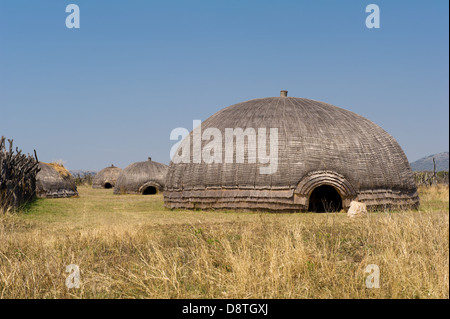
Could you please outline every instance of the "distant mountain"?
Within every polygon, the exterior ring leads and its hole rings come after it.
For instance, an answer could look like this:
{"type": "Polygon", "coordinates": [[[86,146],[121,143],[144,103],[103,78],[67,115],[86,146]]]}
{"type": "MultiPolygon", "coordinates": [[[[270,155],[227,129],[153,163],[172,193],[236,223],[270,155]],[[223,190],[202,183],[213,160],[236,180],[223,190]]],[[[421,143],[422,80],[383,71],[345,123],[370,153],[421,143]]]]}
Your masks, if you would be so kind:
{"type": "Polygon", "coordinates": [[[449,152],[442,152],[444,153],[440,153],[428,156],[420,159],[414,162],[410,163],[410,165],[413,171],[433,171],[433,157],[434,157],[436,164],[436,170],[439,171],[449,171],[449,152]]]}
{"type": "Polygon", "coordinates": [[[94,176],[98,172],[94,171],[77,170],[72,170],[68,171],[73,175],[71,176],[78,176],[82,178],[88,175],[94,176]]]}

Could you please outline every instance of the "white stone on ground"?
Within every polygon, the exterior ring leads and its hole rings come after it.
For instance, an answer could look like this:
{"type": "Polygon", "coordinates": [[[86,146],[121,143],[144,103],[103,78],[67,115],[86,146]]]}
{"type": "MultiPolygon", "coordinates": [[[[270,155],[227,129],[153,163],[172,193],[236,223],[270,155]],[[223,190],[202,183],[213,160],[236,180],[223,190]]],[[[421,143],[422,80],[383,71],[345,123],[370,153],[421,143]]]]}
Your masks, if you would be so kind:
{"type": "Polygon", "coordinates": [[[356,217],[361,216],[367,213],[366,203],[363,203],[355,201],[353,201],[350,203],[350,207],[346,215],[352,218],[356,217]]]}

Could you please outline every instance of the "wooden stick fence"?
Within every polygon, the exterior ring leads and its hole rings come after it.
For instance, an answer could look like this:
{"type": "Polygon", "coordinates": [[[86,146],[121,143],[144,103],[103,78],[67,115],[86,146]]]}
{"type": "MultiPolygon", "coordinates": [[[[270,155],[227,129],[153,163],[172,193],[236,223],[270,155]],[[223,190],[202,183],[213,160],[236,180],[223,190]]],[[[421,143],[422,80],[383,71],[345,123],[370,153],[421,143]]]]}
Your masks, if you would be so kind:
{"type": "Polygon", "coordinates": [[[0,214],[16,208],[33,200],[36,193],[36,175],[39,169],[36,151],[34,151],[34,158],[31,154],[25,155],[16,146],[15,153],[13,149],[13,140],[8,139],[9,144],[9,148],[6,148],[6,138],[2,136],[0,139],[0,214]]]}

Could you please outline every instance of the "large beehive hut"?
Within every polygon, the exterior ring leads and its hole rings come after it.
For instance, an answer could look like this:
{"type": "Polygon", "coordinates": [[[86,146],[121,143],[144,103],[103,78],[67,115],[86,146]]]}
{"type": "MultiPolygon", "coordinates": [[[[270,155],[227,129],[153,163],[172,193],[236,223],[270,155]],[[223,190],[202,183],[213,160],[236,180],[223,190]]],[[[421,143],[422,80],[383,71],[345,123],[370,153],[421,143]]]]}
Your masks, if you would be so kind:
{"type": "Polygon", "coordinates": [[[133,194],[152,195],[163,191],[165,183],[165,178],[168,170],[168,166],[161,163],[155,162],[149,157],[147,161],[134,163],[128,166],[122,171],[117,180],[114,190],[114,194],[133,194]]]}
{"type": "MultiPolygon", "coordinates": [[[[233,105],[219,111],[201,124],[202,133],[208,128],[220,130],[222,137],[222,163],[193,162],[193,145],[195,138],[195,130],[181,143],[190,146],[190,161],[178,163],[171,162],[167,176],[164,197],[166,207],[175,208],[224,209],[281,211],[322,211],[347,209],[352,200],[366,203],[369,209],[404,208],[414,208],[418,206],[419,200],[411,169],[404,153],[394,138],[374,123],[359,115],[326,103],[303,98],[287,97],[287,91],[282,91],[280,97],[256,99],[233,105]],[[269,128],[277,128],[278,151],[276,171],[270,174],[262,174],[261,168],[268,167],[267,163],[248,156],[249,139],[245,138],[246,155],[242,163],[231,162],[226,147],[225,128],[232,129],[263,128],[267,129],[266,148],[270,149],[269,128]]],[[[231,157],[236,158],[236,144],[232,145],[231,157]]],[[[207,139],[200,142],[202,150],[211,141],[207,139]]],[[[181,155],[183,151],[180,145],[176,154],[181,155]]],[[[231,143],[238,142],[235,137],[231,143]]]]}
{"type": "Polygon", "coordinates": [[[116,183],[118,177],[122,171],[122,169],[117,167],[113,165],[110,166],[103,169],[96,174],[93,179],[92,186],[94,188],[102,188],[109,189],[114,187],[116,183]]]}
{"type": "Polygon", "coordinates": [[[36,180],[36,193],[38,197],[53,198],[58,198],[78,196],[77,188],[74,180],[72,176],[62,165],[54,163],[47,163],[39,162],[39,167],[40,171],[37,173],[36,180]]]}

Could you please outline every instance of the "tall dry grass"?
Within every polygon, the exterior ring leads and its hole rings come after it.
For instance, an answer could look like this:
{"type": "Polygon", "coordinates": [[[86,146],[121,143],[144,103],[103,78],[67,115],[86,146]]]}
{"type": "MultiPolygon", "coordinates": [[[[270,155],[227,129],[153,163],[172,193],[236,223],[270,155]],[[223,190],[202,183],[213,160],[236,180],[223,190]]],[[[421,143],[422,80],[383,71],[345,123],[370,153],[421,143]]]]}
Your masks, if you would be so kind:
{"type": "MultiPolygon", "coordinates": [[[[428,207],[419,212],[372,213],[363,218],[349,219],[343,214],[245,214],[239,217],[231,213],[223,215],[223,220],[210,222],[206,219],[198,222],[156,224],[145,219],[124,223],[99,224],[94,227],[73,227],[64,224],[54,232],[57,223],[52,219],[46,224],[17,216],[1,216],[0,225],[0,298],[449,298],[449,222],[448,189],[443,189],[421,189],[422,204],[428,207]],[[374,263],[380,267],[380,289],[368,289],[365,285],[365,267],[374,263]],[[65,267],[70,264],[78,264],[81,271],[81,288],[67,289],[65,267]],[[444,202],[445,210],[436,210],[436,202],[444,202]]],[[[189,212],[201,216],[204,212],[189,212]]],[[[117,196],[119,202],[124,198],[117,196]]]]}

